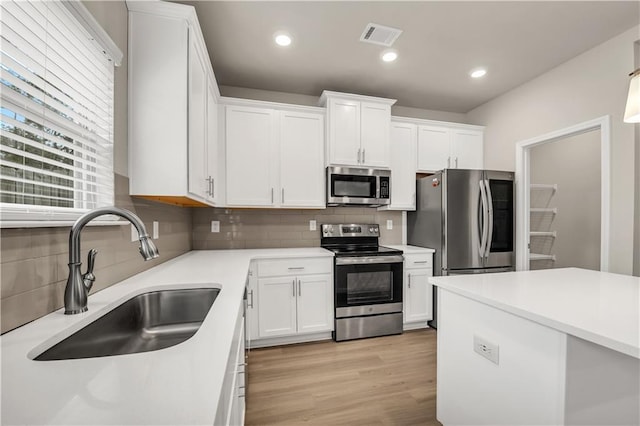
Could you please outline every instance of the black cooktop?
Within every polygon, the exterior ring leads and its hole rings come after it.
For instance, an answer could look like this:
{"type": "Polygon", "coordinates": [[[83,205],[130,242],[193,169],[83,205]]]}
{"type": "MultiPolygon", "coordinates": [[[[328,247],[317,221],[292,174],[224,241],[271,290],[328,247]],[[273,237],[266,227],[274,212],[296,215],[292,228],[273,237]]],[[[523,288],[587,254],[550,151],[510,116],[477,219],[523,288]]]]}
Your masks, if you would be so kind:
{"type": "Polygon", "coordinates": [[[402,250],[381,246],[324,246],[324,248],[333,252],[334,252],[336,257],[349,256],[375,256],[390,255],[403,254],[402,250]]]}

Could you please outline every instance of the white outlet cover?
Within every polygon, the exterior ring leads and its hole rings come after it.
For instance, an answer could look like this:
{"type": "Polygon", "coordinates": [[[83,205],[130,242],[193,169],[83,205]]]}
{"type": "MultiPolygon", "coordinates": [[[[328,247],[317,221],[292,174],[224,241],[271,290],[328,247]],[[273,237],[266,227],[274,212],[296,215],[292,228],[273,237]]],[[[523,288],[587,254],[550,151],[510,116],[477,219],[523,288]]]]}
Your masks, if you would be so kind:
{"type": "Polygon", "coordinates": [[[309,223],[309,230],[311,231],[315,231],[317,226],[317,224],[316,220],[310,220],[309,223]]]}
{"type": "Polygon", "coordinates": [[[474,335],[473,342],[474,351],[497,365],[499,364],[499,347],[498,345],[488,341],[481,337],[474,335]]]}
{"type": "Polygon", "coordinates": [[[159,222],[157,221],[153,221],[153,239],[158,239],[159,237],[159,222]]]}
{"type": "Polygon", "coordinates": [[[392,230],[393,228],[393,220],[389,219],[386,222],[386,226],[387,230],[392,230]]]}
{"type": "Polygon", "coordinates": [[[214,233],[219,233],[220,231],[220,222],[218,221],[211,221],[211,232],[214,233]]]}

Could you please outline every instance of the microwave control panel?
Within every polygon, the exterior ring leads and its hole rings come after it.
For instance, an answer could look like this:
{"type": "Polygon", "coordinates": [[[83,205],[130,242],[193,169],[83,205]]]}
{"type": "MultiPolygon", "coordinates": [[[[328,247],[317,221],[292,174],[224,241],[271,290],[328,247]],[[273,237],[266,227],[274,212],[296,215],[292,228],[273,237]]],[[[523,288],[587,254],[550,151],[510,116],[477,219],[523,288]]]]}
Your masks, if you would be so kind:
{"type": "Polygon", "coordinates": [[[380,179],[379,184],[379,198],[384,199],[389,199],[390,197],[390,181],[389,177],[385,176],[382,176],[378,179],[380,179]]]}

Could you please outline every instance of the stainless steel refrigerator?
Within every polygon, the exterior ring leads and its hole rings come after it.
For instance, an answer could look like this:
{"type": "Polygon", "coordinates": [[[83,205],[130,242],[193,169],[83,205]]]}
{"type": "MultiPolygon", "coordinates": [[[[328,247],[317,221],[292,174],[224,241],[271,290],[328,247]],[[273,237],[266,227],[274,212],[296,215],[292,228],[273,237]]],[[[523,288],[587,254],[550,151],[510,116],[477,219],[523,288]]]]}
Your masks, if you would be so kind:
{"type": "MultiPolygon", "coordinates": [[[[416,211],[407,213],[407,244],[435,249],[434,262],[434,276],[513,271],[515,267],[515,209],[514,172],[482,170],[446,169],[417,181],[416,202],[416,211]]],[[[434,286],[433,303],[433,320],[429,323],[433,328],[437,327],[437,290],[434,286]]]]}

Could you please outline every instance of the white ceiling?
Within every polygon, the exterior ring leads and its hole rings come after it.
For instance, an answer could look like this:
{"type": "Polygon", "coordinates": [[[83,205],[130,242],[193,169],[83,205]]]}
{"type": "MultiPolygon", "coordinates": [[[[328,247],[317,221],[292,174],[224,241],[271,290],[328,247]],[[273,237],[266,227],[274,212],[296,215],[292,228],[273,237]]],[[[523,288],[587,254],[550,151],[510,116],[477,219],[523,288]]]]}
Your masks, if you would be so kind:
{"type": "Polygon", "coordinates": [[[463,113],[541,74],[640,23],[640,1],[531,1],[527,2],[389,1],[365,2],[357,1],[177,1],[195,6],[219,85],[225,85],[319,96],[325,89],[398,99],[397,105],[428,109],[463,113]],[[383,63],[378,57],[385,47],[359,42],[360,34],[369,21],[404,30],[393,47],[400,55],[395,63],[383,63]],[[293,36],[293,43],[288,49],[274,45],[272,34],[284,29],[293,36]],[[480,65],[488,69],[487,77],[472,81],[467,72],[480,65]]]}

